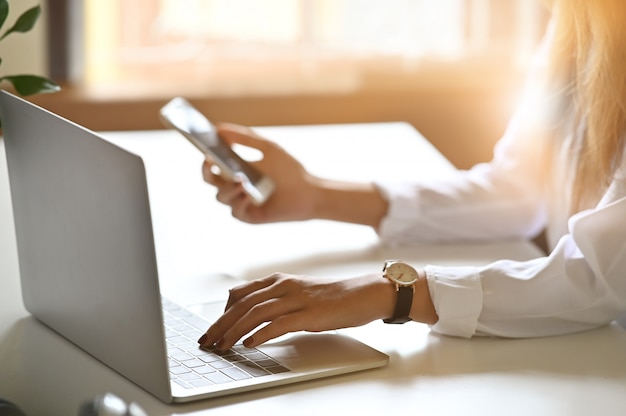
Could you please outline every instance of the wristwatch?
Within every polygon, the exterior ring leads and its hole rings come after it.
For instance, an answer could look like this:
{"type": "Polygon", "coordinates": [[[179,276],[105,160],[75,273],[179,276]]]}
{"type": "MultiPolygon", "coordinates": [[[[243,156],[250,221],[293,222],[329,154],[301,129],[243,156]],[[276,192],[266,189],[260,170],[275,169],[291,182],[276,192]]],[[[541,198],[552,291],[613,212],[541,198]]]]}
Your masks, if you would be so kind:
{"type": "Polygon", "coordinates": [[[383,270],[383,277],[388,279],[396,285],[397,295],[397,299],[395,308],[392,317],[382,320],[386,323],[395,324],[402,324],[411,320],[410,315],[414,292],[414,285],[418,279],[418,272],[411,266],[403,262],[396,260],[387,260],[384,265],[383,270]]]}

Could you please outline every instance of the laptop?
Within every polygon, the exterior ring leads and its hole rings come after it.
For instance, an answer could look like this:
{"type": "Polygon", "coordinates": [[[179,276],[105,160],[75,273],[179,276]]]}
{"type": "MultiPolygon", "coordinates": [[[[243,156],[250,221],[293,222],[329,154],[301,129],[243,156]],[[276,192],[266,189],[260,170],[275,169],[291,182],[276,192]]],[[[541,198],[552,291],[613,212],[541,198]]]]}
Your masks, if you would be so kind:
{"type": "Polygon", "coordinates": [[[91,131],[7,92],[0,91],[0,106],[14,216],[24,306],[32,316],[97,359],[166,403],[199,400],[384,366],[388,364],[388,356],[348,336],[334,332],[291,334],[252,350],[239,345],[226,353],[200,349],[196,341],[224,307],[207,307],[202,310],[215,310],[216,316],[199,316],[163,298],[160,289],[146,172],[142,158],[110,142],[91,131]]]}

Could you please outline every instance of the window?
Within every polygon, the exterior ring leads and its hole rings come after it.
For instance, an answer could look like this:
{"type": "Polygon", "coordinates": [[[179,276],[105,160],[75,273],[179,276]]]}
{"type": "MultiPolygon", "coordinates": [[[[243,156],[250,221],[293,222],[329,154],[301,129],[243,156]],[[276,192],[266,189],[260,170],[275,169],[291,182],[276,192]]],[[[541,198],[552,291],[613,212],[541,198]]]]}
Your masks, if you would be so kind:
{"type": "Polygon", "coordinates": [[[132,0],[84,0],[85,42],[83,60],[83,83],[91,91],[107,91],[115,94],[154,91],[161,93],[201,93],[216,96],[339,92],[398,83],[402,79],[429,68],[476,62],[503,65],[524,65],[542,33],[541,5],[531,0],[132,0]]]}

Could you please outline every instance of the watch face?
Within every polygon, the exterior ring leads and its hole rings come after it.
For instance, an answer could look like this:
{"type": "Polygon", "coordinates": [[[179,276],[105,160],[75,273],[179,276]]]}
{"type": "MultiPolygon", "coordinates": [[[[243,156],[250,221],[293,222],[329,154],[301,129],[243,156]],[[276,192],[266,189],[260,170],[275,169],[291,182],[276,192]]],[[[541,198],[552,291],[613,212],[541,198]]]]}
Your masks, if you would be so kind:
{"type": "Polygon", "coordinates": [[[416,270],[408,264],[398,262],[390,264],[386,271],[386,276],[393,281],[399,284],[399,285],[406,286],[414,284],[418,279],[418,274],[416,270]]]}

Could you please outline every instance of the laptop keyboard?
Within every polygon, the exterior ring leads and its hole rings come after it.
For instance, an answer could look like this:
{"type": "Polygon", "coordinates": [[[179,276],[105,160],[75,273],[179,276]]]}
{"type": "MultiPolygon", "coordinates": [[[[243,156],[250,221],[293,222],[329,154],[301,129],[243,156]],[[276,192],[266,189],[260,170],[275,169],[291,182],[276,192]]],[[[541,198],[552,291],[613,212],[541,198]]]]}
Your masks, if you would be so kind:
{"type": "Polygon", "coordinates": [[[290,370],[254,347],[248,348],[239,343],[223,353],[214,349],[200,348],[197,340],[205,329],[206,322],[188,310],[176,304],[164,299],[163,304],[164,322],[170,371],[170,380],[186,388],[196,388],[265,376],[289,371],[290,370]]]}

